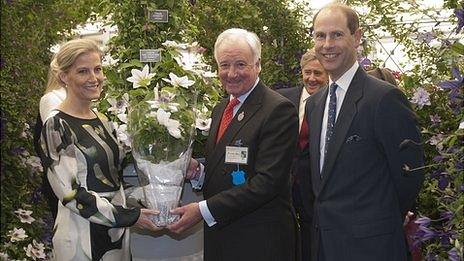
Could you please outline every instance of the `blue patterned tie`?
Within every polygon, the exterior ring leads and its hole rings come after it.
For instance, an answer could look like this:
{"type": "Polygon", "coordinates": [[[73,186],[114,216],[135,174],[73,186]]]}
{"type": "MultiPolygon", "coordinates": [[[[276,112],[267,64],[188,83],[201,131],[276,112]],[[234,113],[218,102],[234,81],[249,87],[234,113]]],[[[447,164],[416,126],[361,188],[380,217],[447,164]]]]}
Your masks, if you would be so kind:
{"type": "Polygon", "coordinates": [[[333,133],[336,117],[336,109],[337,105],[336,90],[338,86],[335,82],[330,85],[329,91],[330,99],[329,97],[328,117],[325,143],[324,152],[324,161],[326,160],[327,150],[333,133]]]}

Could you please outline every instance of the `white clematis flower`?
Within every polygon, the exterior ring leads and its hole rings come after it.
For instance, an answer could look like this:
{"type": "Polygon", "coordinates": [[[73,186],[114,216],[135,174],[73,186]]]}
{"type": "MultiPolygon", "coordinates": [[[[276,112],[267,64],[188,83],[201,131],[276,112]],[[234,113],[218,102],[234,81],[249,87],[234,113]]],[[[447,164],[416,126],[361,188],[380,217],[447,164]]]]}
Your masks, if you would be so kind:
{"type": "MultiPolygon", "coordinates": [[[[180,138],[182,137],[180,127],[181,125],[179,121],[177,120],[170,119],[170,117],[171,113],[164,110],[160,108],[160,109],[157,110],[156,114],[156,118],[159,124],[165,126],[167,129],[170,135],[176,138],[180,138]]],[[[151,117],[154,114],[150,114],[151,117]]]]}
{"type": "Polygon", "coordinates": [[[180,127],[181,125],[179,121],[177,120],[169,119],[169,120],[166,126],[170,135],[177,139],[182,138],[180,127]]]}
{"type": "Polygon", "coordinates": [[[41,160],[39,157],[35,156],[28,156],[27,158],[23,158],[22,160],[25,165],[30,167],[33,172],[42,172],[43,170],[42,163],[41,165],[41,160]]]}
{"type": "Polygon", "coordinates": [[[120,100],[116,100],[116,99],[111,97],[106,99],[111,106],[112,107],[108,108],[108,112],[113,112],[113,114],[116,114],[125,113],[127,106],[128,108],[129,102],[129,94],[127,93],[125,93],[120,100]]]}
{"type": "Polygon", "coordinates": [[[28,244],[27,249],[25,246],[24,249],[26,252],[26,256],[33,258],[34,260],[39,259],[45,259],[46,257],[45,252],[45,248],[43,243],[37,243],[34,239],[32,244],[28,244]]]}
{"type": "Polygon", "coordinates": [[[133,88],[146,87],[151,84],[151,80],[155,75],[155,73],[149,73],[149,66],[145,65],[142,71],[135,69],[131,69],[132,76],[127,78],[127,82],[128,81],[133,83],[133,88]]]}
{"type": "Polygon", "coordinates": [[[8,234],[11,238],[10,239],[11,242],[18,242],[23,240],[28,237],[28,236],[23,228],[16,229],[18,228],[14,227],[12,231],[11,229],[8,234]]]}
{"type": "Polygon", "coordinates": [[[190,71],[194,71],[199,68],[207,65],[202,62],[202,58],[201,55],[196,52],[195,52],[183,50],[180,52],[180,56],[178,56],[174,57],[174,58],[179,65],[185,70],[190,71]]]}
{"type": "Polygon", "coordinates": [[[119,114],[118,113],[117,117],[121,122],[126,123],[127,123],[128,119],[128,118],[127,114],[123,113],[119,114]]]}
{"type": "Polygon", "coordinates": [[[118,141],[128,147],[132,146],[131,145],[130,136],[127,130],[127,124],[123,124],[119,125],[117,122],[113,122],[114,129],[116,130],[116,134],[118,141]]]}
{"type": "Polygon", "coordinates": [[[215,72],[207,71],[203,71],[202,74],[203,77],[208,78],[213,78],[217,77],[217,73],[215,72]]]}
{"type": "Polygon", "coordinates": [[[156,113],[156,118],[159,123],[160,124],[166,126],[170,117],[171,113],[166,111],[162,109],[158,109],[156,113]]]}
{"type": "Polygon", "coordinates": [[[28,210],[19,209],[13,212],[19,215],[18,216],[20,220],[22,223],[26,223],[30,224],[36,220],[30,215],[34,212],[28,210]]]}
{"type": "Polygon", "coordinates": [[[211,118],[205,119],[197,118],[196,121],[195,127],[200,130],[203,131],[209,131],[212,119],[211,118]]]}
{"type": "Polygon", "coordinates": [[[176,41],[172,41],[168,40],[161,44],[163,45],[163,46],[176,48],[177,49],[186,49],[190,46],[188,44],[184,43],[177,43],[176,41]]]}
{"type": "Polygon", "coordinates": [[[195,81],[191,80],[189,80],[187,76],[179,77],[173,73],[170,73],[169,75],[170,79],[163,78],[163,80],[169,83],[173,86],[175,87],[180,86],[184,88],[187,88],[195,83],[195,81]]]}
{"type": "Polygon", "coordinates": [[[163,91],[160,95],[158,86],[154,88],[154,96],[155,96],[153,100],[146,101],[150,106],[152,109],[156,109],[161,108],[166,110],[167,109],[171,111],[172,112],[177,112],[178,110],[179,103],[170,102],[174,99],[175,95],[166,91],[163,91]]]}

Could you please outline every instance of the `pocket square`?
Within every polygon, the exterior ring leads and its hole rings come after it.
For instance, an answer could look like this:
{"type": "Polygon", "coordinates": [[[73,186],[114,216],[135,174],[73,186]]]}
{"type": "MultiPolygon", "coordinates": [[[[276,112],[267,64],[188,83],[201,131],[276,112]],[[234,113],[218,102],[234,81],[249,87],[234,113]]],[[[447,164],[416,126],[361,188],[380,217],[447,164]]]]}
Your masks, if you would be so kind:
{"type": "Polygon", "coordinates": [[[350,143],[357,142],[361,141],[362,139],[359,135],[355,134],[356,135],[353,135],[347,138],[346,143],[350,143]]]}

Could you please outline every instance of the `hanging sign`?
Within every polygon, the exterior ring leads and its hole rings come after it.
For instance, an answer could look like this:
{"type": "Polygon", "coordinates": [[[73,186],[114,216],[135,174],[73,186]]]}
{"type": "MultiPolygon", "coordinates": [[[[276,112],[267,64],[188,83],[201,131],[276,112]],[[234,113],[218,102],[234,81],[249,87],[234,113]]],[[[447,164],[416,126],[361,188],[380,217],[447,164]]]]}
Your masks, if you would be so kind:
{"type": "Polygon", "coordinates": [[[150,20],[154,22],[161,23],[167,23],[168,21],[168,10],[156,10],[152,11],[148,11],[148,15],[149,19],[150,20]]]}
{"type": "Polygon", "coordinates": [[[156,49],[140,49],[140,62],[158,62],[162,59],[161,58],[160,50],[156,49]]]}

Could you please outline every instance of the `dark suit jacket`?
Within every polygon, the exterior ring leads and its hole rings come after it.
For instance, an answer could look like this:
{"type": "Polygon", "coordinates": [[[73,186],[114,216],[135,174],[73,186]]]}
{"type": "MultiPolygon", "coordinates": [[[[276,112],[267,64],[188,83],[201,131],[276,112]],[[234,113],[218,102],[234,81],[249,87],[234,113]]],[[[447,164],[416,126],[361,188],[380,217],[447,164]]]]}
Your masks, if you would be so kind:
{"type": "Polygon", "coordinates": [[[208,207],[218,224],[211,227],[205,226],[204,261],[243,260],[295,260],[295,246],[296,230],[295,217],[290,204],[290,183],[289,172],[295,149],[296,138],[298,130],[297,115],[295,108],[288,100],[259,82],[236,114],[220,141],[216,144],[216,136],[221,118],[228,101],[225,99],[213,109],[210,133],[207,143],[207,152],[203,192],[208,207]],[[237,164],[225,164],[225,146],[235,146],[238,142],[243,147],[248,147],[248,165],[240,165],[240,169],[246,171],[246,183],[238,186],[232,185],[231,172],[237,169],[237,164]],[[239,120],[241,113],[244,117],[239,120]]]}
{"type": "MultiPolygon", "coordinates": [[[[304,211],[307,217],[311,219],[313,214],[312,207],[314,197],[311,185],[310,165],[309,156],[309,146],[302,150],[298,149],[293,163],[292,170],[293,175],[298,176],[299,179],[297,183],[302,201],[304,211]]],[[[302,90],[303,86],[298,87],[279,89],[277,91],[292,102],[298,111],[299,109],[302,90]]],[[[311,123],[308,122],[309,126],[309,129],[311,129],[311,123]]]]}
{"type": "Polygon", "coordinates": [[[422,171],[407,172],[402,169],[405,164],[412,168],[423,166],[423,148],[406,140],[420,142],[420,134],[416,124],[416,117],[403,93],[392,85],[369,76],[360,67],[354,77],[347,92],[336,123],[323,168],[320,174],[320,136],[324,107],[328,91],[327,87],[309,98],[306,108],[307,121],[311,122],[310,137],[310,151],[312,182],[315,197],[312,236],[312,252],[314,261],[320,248],[324,254],[325,260],[388,261],[401,261],[407,258],[407,248],[402,225],[406,213],[412,206],[420,189],[424,177],[422,171]]]}

